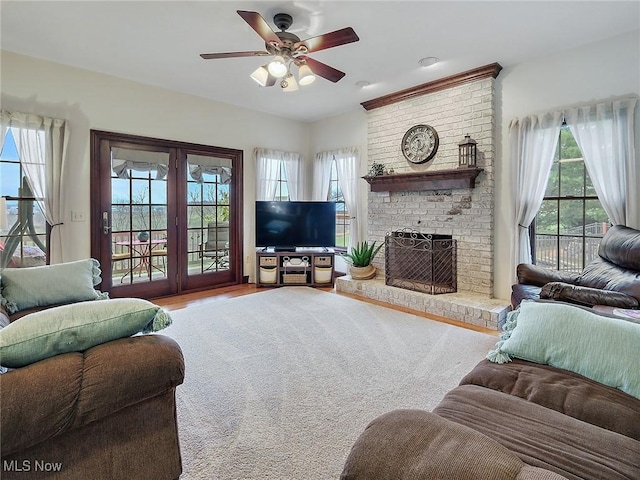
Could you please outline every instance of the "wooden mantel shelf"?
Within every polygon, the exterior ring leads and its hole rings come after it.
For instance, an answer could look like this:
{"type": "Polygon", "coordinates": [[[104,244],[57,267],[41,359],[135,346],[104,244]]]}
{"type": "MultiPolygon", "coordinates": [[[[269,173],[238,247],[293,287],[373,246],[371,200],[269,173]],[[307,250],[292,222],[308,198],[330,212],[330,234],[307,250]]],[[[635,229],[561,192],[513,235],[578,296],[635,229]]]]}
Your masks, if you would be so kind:
{"type": "Polygon", "coordinates": [[[391,192],[406,191],[445,190],[471,188],[475,188],[475,179],[483,169],[474,167],[456,169],[431,171],[415,173],[407,173],[387,175],[369,176],[362,177],[370,184],[372,192],[380,192],[387,191],[391,192]]]}

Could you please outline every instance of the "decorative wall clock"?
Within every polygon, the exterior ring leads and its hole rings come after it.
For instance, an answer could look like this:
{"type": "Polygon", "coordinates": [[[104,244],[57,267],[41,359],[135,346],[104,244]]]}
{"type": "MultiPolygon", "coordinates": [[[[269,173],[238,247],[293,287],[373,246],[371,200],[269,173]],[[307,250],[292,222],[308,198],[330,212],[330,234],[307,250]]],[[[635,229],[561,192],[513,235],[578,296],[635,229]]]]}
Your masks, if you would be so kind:
{"type": "Polygon", "coordinates": [[[421,124],[412,127],[407,131],[403,137],[401,145],[402,152],[405,158],[411,163],[419,164],[424,163],[433,158],[437,151],[439,144],[439,139],[436,131],[432,126],[421,124]]]}

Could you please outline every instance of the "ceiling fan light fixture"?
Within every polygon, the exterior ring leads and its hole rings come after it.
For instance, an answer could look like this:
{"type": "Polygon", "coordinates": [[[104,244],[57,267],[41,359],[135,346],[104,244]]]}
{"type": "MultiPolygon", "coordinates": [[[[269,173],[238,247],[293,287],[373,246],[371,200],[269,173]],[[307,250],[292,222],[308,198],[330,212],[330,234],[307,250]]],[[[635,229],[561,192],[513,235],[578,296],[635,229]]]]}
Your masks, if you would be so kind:
{"type": "Polygon", "coordinates": [[[280,84],[281,88],[282,88],[283,92],[291,92],[299,90],[298,83],[295,78],[292,74],[290,74],[282,80],[280,84]]]}
{"type": "Polygon", "coordinates": [[[251,78],[259,84],[260,86],[265,87],[269,76],[269,72],[265,64],[257,69],[251,74],[251,78]]]}
{"type": "Polygon", "coordinates": [[[280,78],[284,77],[287,73],[288,69],[286,65],[283,56],[277,55],[268,65],[268,72],[276,78],[280,78]]]}
{"type": "Polygon", "coordinates": [[[316,77],[309,66],[306,64],[304,64],[299,67],[299,81],[298,79],[299,84],[304,86],[312,83],[315,81],[316,77]]]}

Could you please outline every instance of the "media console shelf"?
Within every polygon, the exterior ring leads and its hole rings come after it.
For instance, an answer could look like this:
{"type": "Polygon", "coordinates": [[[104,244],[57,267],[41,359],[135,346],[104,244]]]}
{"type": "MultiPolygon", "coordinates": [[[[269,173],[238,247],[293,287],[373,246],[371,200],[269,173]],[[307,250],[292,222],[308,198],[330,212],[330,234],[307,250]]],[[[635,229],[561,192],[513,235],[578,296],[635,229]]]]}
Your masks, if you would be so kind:
{"type": "Polygon", "coordinates": [[[302,286],[321,287],[334,287],[334,259],[335,253],[333,249],[297,249],[293,251],[274,251],[274,249],[261,249],[256,252],[257,259],[256,284],[259,287],[302,286]]]}

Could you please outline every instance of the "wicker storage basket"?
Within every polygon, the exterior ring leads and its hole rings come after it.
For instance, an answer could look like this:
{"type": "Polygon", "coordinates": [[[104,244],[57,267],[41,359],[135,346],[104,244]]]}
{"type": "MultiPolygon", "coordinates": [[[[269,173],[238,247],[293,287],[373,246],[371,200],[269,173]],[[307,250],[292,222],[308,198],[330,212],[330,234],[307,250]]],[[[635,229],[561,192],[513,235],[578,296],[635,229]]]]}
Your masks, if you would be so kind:
{"type": "Polygon", "coordinates": [[[260,267],[260,282],[263,283],[276,283],[277,275],[277,268],[273,267],[274,268],[270,268],[260,267]]]}
{"type": "Polygon", "coordinates": [[[314,277],[315,283],[331,283],[333,271],[333,269],[331,266],[327,267],[322,267],[316,266],[314,270],[314,277]]]}
{"type": "Polygon", "coordinates": [[[286,273],[286,271],[283,275],[283,283],[288,284],[302,283],[306,283],[307,281],[307,277],[306,273],[286,273]]]}

